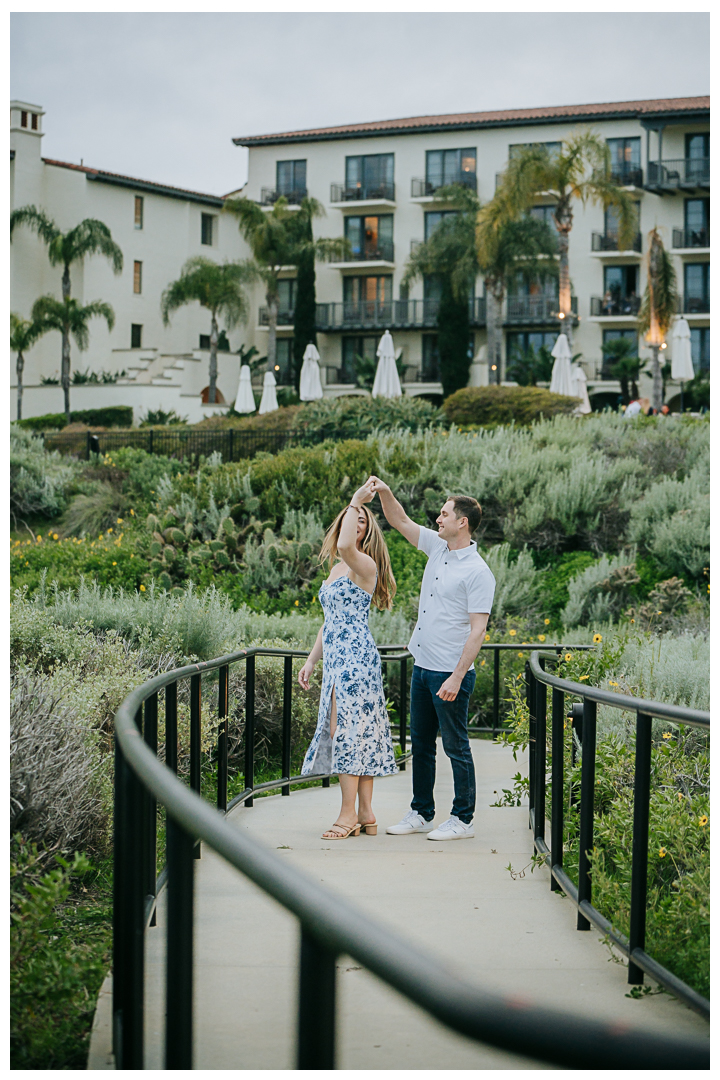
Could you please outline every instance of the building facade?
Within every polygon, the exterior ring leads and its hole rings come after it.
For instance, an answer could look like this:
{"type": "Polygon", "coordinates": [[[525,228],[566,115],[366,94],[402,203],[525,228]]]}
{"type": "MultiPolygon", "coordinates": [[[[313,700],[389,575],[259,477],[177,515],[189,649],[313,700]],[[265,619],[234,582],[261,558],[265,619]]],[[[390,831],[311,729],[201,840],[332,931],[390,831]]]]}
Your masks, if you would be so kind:
{"type": "MultiPolygon", "coordinates": [[[[591,396],[616,402],[619,389],[603,362],[602,343],[615,335],[637,338],[636,317],[646,282],[645,254],[648,230],[656,226],[675,262],[681,310],[690,323],[695,370],[709,367],[709,97],[424,117],[239,138],[233,142],[249,148],[249,178],[243,194],[269,206],[282,194],[296,204],[307,193],[324,203],[328,214],[316,224],[316,234],[347,239],[352,254],[345,260],[317,267],[317,336],[328,394],[353,392],[355,356],[373,356],[381,333],[390,328],[405,365],[406,393],[440,394],[436,333],[437,297],[433,280],[417,281],[408,289],[401,286],[405,265],[414,244],[427,238],[449,208],[438,202],[433,193],[447,183],[459,182],[473,189],[483,204],[493,197],[497,181],[516,147],[543,142],[551,151],[579,129],[592,129],[608,142],[614,177],[633,195],[639,211],[639,232],[632,250],[618,251],[616,219],[600,205],[576,205],[569,254],[576,318],[572,351],[581,353],[591,396]]],[[[553,345],[559,328],[555,287],[537,288],[519,283],[506,297],[501,379],[512,353],[527,346],[553,345]]],[[[494,382],[485,358],[485,306],[482,281],[478,278],[470,307],[471,384],[494,382]]],[[[291,347],[292,278],[288,274],[286,320],[280,330],[281,352],[291,347]]],[[[553,198],[540,195],[533,213],[550,221],[553,198]]],[[[649,350],[639,341],[640,356],[649,356],[649,350]]],[[[264,315],[258,310],[258,331],[264,315]]]]}

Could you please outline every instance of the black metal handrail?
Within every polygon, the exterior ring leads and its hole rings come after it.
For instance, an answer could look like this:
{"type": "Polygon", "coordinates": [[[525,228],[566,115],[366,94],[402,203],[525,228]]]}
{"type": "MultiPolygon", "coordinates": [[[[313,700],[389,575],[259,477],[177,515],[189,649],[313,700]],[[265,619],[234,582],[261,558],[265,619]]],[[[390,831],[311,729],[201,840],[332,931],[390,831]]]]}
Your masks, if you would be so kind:
{"type": "MultiPolygon", "coordinates": [[[[531,323],[557,320],[559,311],[559,301],[557,296],[535,295],[527,296],[508,296],[506,303],[506,323],[531,323]]],[[[571,312],[575,319],[577,315],[577,296],[572,296],[571,301],[571,312]]]]}
{"type": "MultiPolygon", "coordinates": [[[[457,978],[437,959],[376,924],[350,902],[330,892],[227,823],[200,797],[201,687],[203,674],[218,671],[218,810],[227,809],[228,688],[230,664],[246,663],[245,789],[237,799],[249,807],[256,792],[279,786],[284,794],[307,777],[289,777],[292,659],[307,654],[306,650],[253,648],[158,675],[128,694],[115,715],[115,806],[113,991],[113,1042],[116,1068],[144,1068],[144,932],[153,923],[159,884],[168,888],[165,1048],[166,1069],[192,1068],[193,986],[193,868],[201,840],[296,916],[301,924],[299,995],[298,1069],[328,1069],[335,1064],[335,985],[337,956],[345,953],[456,1032],[516,1054],[569,1067],[635,1068],[705,1068],[709,1059],[706,1047],[694,1041],[642,1033],[528,1004],[517,997],[486,993],[457,978]],[[255,657],[281,656],[284,664],[282,779],[254,787],[253,757],[255,657]],[[177,777],[177,683],[181,678],[190,678],[190,791],[177,777]],[[167,867],[156,881],[155,833],[158,804],[165,805],[167,818],[167,867]],[[158,692],[165,689],[165,764],[158,760],[158,692]]],[[[400,722],[402,751],[407,705],[406,682],[408,653],[390,646],[381,650],[384,662],[401,662],[400,722]]]]}
{"type": "Polygon", "coordinates": [[[710,248],[710,233],[709,226],[697,229],[683,229],[673,228],[672,235],[672,245],[673,249],[683,249],[706,248],[710,248]]]}
{"type": "MultiPolygon", "coordinates": [[[[325,332],[340,331],[356,328],[388,329],[436,326],[440,301],[404,299],[392,301],[325,302],[316,304],[316,328],[325,332]]],[[[470,324],[475,326],[484,325],[486,321],[485,297],[470,298],[468,303],[470,324]]]]}
{"type": "MultiPolygon", "coordinates": [[[[594,252],[617,252],[620,250],[619,245],[619,237],[617,232],[607,232],[603,233],[593,232],[591,238],[591,250],[594,252]]],[[[637,232],[634,237],[630,249],[622,249],[632,251],[638,253],[642,253],[642,236],[640,232],[637,232]]]]}
{"type": "Polygon", "coordinates": [[[565,892],[578,907],[577,930],[589,930],[591,924],[601,931],[628,960],[628,984],[640,985],[646,973],[705,1018],[709,1018],[709,1002],[645,952],[652,720],[656,718],[709,731],[710,713],[611,692],[560,678],[545,671],[542,663],[558,659],[553,652],[533,650],[526,666],[527,698],[530,721],[529,801],[530,821],[536,851],[544,856],[551,872],[551,890],[565,892]],[[612,925],[592,904],[591,852],[593,847],[597,704],[636,714],[636,740],[632,852],[630,929],[629,938],[615,930],[612,925]],[[581,700],[568,718],[580,739],[582,749],[581,774],[578,883],[577,888],[563,869],[565,694],[581,700]],[[545,843],[546,806],[547,686],[552,690],[551,729],[551,847],[545,843]]]}
{"type": "Polygon", "coordinates": [[[661,161],[651,161],[648,166],[646,188],[654,187],[673,190],[684,188],[691,190],[698,188],[709,188],[710,182],[710,157],[695,158],[665,159],[661,161]]]}
{"type": "Polygon", "coordinates": [[[359,201],[395,201],[395,183],[390,181],[377,181],[373,183],[346,184],[332,183],[330,191],[330,203],[341,203],[359,201]]]}

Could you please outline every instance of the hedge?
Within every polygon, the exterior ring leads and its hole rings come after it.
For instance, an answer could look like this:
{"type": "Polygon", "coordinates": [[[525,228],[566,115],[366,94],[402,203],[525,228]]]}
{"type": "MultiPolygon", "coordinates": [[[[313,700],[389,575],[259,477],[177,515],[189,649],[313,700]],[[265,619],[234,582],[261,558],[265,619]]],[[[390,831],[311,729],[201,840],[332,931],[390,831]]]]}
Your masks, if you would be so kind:
{"type": "Polygon", "coordinates": [[[486,386],[461,389],[448,397],[442,407],[449,422],[462,425],[474,424],[483,425],[508,424],[514,422],[519,425],[527,426],[538,420],[561,414],[571,414],[577,406],[579,399],[551,393],[545,389],[533,387],[486,386]]]}
{"type": "MultiPolygon", "coordinates": [[[[113,406],[104,408],[81,410],[70,412],[70,423],[83,423],[91,427],[132,427],[133,421],[133,411],[132,406],[113,406]]],[[[17,421],[17,426],[39,432],[64,429],[67,425],[65,413],[57,413],[27,418],[17,421]]]]}

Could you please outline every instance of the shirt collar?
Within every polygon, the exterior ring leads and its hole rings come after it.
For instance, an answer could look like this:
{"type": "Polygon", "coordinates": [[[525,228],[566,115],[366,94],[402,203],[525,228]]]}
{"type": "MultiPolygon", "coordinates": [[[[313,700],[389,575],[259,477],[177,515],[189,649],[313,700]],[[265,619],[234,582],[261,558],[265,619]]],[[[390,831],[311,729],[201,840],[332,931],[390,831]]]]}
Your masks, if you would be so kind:
{"type": "Polygon", "coordinates": [[[454,553],[458,559],[463,559],[465,558],[474,551],[477,552],[477,545],[475,541],[471,541],[470,545],[461,549],[454,549],[454,553]]]}

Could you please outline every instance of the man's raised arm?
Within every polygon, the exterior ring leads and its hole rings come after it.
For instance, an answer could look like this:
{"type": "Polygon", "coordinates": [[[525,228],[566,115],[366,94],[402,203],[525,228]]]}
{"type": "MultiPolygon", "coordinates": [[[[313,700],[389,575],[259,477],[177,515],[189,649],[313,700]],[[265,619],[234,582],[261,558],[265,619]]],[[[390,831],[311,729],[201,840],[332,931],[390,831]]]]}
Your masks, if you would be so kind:
{"type": "Polygon", "coordinates": [[[384,515],[389,524],[403,535],[413,546],[417,547],[420,534],[420,526],[409,518],[401,505],[394,496],[387,484],[375,476],[371,476],[368,481],[372,486],[372,490],[380,495],[384,515]]]}

